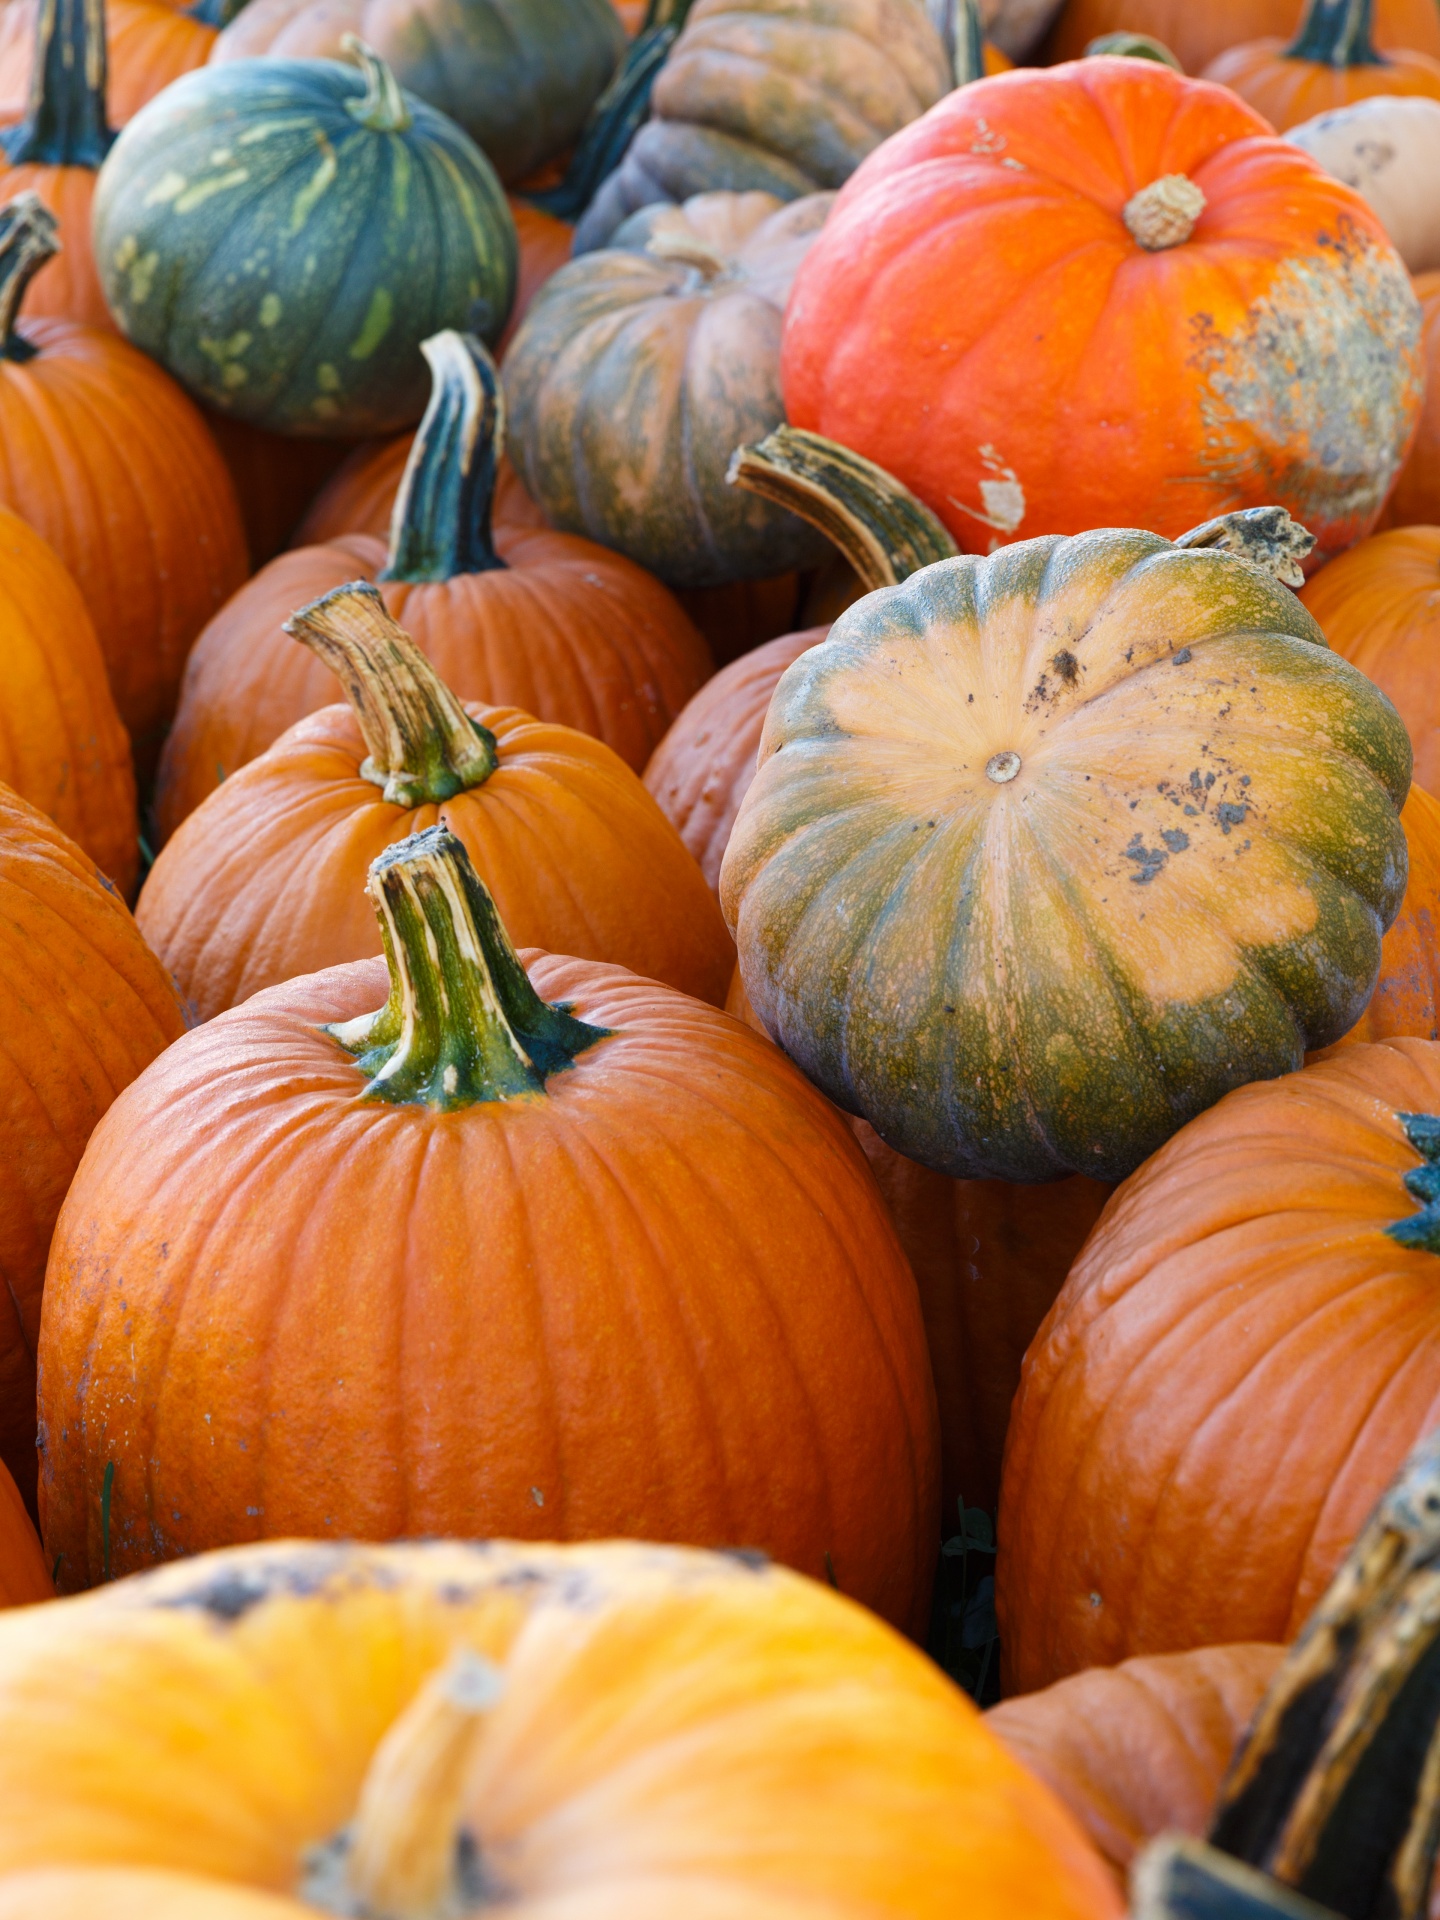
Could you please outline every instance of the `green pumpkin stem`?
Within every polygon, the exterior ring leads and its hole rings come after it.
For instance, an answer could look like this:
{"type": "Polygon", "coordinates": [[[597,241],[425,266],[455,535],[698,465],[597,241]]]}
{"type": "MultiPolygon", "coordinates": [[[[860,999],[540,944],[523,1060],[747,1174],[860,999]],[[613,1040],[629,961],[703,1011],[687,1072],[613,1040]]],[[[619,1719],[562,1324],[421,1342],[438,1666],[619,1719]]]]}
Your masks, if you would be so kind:
{"type": "Polygon", "coordinates": [[[370,867],[367,889],[377,912],[390,979],[390,995],[380,1011],[323,1029],[351,1054],[371,1083],[361,1098],[424,1106],[447,1111],[479,1103],[540,1095],[549,1077],[568,1066],[607,1034],[542,1001],[533,988],[461,841],[443,824],[414,835],[387,849],[370,867]]]}
{"type": "Polygon", "coordinates": [[[1274,1880],[1198,1840],[1167,1835],[1151,1843],[1136,1859],[1131,1871],[1129,1920],[1336,1920],[1336,1916],[1274,1880]]]}
{"type": "Polygon", "coordinates": [[[230,24],[244,8],[247,0],[193,0],[192,4],[183,9],[187,17],[221,30],[230,24]]]}
{"type": "Polygon", "coordinates": [[[498,765],[495,736],[468,716],[460,702],[411,639],[392,618],[375,588],[364,581],[338,587],[286,620],[285,631],[311,649],[336,675],[357,718],[368,752],[360,774],[382,788],[385,801],[406,809],[441,803],[486,781],[498,765]]]}
{"type": "Polygon", "coordinates": [[[1121,30],[1099,36],[1088,43],[1084,50],[1084,57],[1125,57],[1142,59],[1170,66],[1174,71],[1183,73],[1184,69],[1179,59],[1163,42],[1147,34],[1125,30],[1121,30]]]}
{"type": "Polygon", "coordinates": [[[1439,1433],[1420,1445],[1380,1503],[1275,1675],[1223,1785],[1209,1838],[1211,1844],[1349,1920],[1424,1920],[1440,1831],[1440,1440],[1439,1433]]]}
{"type": "Polygon", "coordinates": [[[758,443],[737,449],[730,462],[726,480],[791,511],[822,531],[850,564],[867,591],[898,584],[920,568],[957,555],[958,547],[939,519],[892,476],[864,457],[809,431],[783,426],[758,443]]]}
{"type": "Polygon", "coordinates": [[[35,163],[99,169],[116,136],[106,122],[106,45],[103,0],[40,0],[28,105],[24,119],[0,133],[0,143],[12,165],[35,163]]]}
{"type": "Polygon", "coordinates": [[[367,89],[361,99],[346,101],[347,112],[363,126],[378,132],[401,133],[412,125],[412,116],[395,75],[379,54],[355,34],[346,32],[341,41],[341,49],[361,67],[367,89]]]}
{"type": "Polygon", "coordinates": [[[959,87],[984,77],[984,32],[977,0],[927,0],[926,10],[941,39],[954,76],[954,86],[959,87]]]}
{"type": "Polygon", "coordinates": [[[0,355],[17,363],[31,359],[39,351],[18,332],[17,321],[25,293],[32,279],[46,263],[60,252],[59,223],[33,190],[22,193],[0,209],[0,355]]]}
{"type": "Polygon", "coordinates": [[[1284,51],[1284,57],[1315,62],[1338,68],[1388,64],[1374,46],[1372,34],[1373,0],[1309,0],[1296,39],[1284,51]]]}
{"type": "Polygon", "coordinates": [[[1278,505],[1237,511],[1213,518],[1179,537],[1173,545],[1186,549],[1213,548],[1235,553],[1272,573],[1281,583],[1297,589],[1305,583],[1302,562],[1315,549],[1316,537],[1278,505]]]}
{"type": "Polygon", "coordinates": [[[413,443],[394,505],[388,561],[380,579],[410,582],[443,581],[459,575],[502,569],[505,564],[494,548],[491,520],[494,493],[505,436],[504,406],[498,372],[488,351],[476,336],[447,330],[421,344],[432,371],[432,394],[413,443]]]}

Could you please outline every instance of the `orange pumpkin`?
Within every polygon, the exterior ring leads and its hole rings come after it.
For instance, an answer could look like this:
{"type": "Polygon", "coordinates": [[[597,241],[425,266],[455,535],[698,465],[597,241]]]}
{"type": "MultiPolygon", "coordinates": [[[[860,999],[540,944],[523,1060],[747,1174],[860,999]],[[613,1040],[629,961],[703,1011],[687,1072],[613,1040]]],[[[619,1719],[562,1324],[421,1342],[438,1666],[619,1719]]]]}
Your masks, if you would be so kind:
{"type": "Polygon", "coordinates": [[[389,849],[370,872],[387,962],[363,961],[277,986],[185,1037],[93,1138],[52,1243],[41,1357],[43,1529],[64,1590],[86,1586],[103,1570],[98,1498],[111,1477],[110,1568],[121,1572],[204,1547],[285,1534],[635,1537],[751,1545],[824,1579],[915,1632],[927,1612],[939,1511],[935,1407],[914,1283],[863,1158],[844,1124],[775,1049],[717,1010],[611,966],[534,954],[528,979],[460,842],[442,825],[389,849]]]}
{"type": "Polygon", "coordinates": [[[1371,34],[1373,0],[1308,0],[1298,35],[1290,42],[1268,37],[1229,48],[1207,66],[1204,77],[1230,87],[1282,132],[1320,114],[1373,95],[1440,97],[1440,57],[1406,48],[1380,54],[1371,34]]]}
{"type": "Polygon", "coordinates": [[[348,587],[297,613],[287,627],[336,673],[350,703],[313,713],[226,781],[182,825],[153,866],[136,913],[142,930],[203,1020],[283,980],[381,952],[379,933],[364,894],[364,875],[386,847],[440,821],[466,845],[504,920],[523,944],[614,963],[716,1004],[723,1003],[735,956],[718,907],[693,861],[633,772],[599,741],[507,708],[462,706],[387,612],[374,587],[348,587]],[[297,867],[308,875],[301,895],[294,886],[297,867]]]}
{"type": "Polygon", "coordinates": [[[27,1605],[54,1598],[54,1586],[45,1564],[39,1538],[13,1478],[7,1468],[0,1461],[0,1609],[27,1605]]]}
{"type": "MultiPolygon", "coordinates": [[[[152,98],[174,80],[206,63],[219,29],[202,16],[202,8],[171,4],[169,0],[103,0],[106,52],[108,122],[118,130],[152,98]]],[[[24,111],[33,76],[35,34],[42,9],[36,0],[5,0],[0,9],[0,113],[19,117],[24,111]]]]}
{"type": "Polygon", "coordinates": [[[4,1170],[0,1219],[0,1457],[28,1496],[35,1486],[35,1355],[47,1252],[55,1219],[91,1132],[117,1093],[183,1031],[184,1021],[172,981],[148,949],[113,886],[50,820],[8,790],[0,787],[0,966],[9,1014],[0,1066],[0,1163],[4,1170]]]}
{"type": "Polygon", "coordinates": [[[241,513],[250,565],[257,569],[283,550],[321,491],[351,454],[344,441],[281,436],[210,409],[203,409],[204,419],[231,477],[241,513]]]}
{"type": "Polygon", "coordinates": [[[1304,586],[1300,597],[1321,626],[1331,647],[1369,676],[1393,702],[1405,723],[1414,749],[1414,779],[1433,793],[1440,793],[1440,527],[1412,527],[1375,534],[1330,562],[1304,586]]]}
{"type": "MultiPolygon", "coordinates": [[[[1300,26],[1304,0],[1208,0],[1200,7],[1187,0],[1069,0],[1048,42],[1047,53],[1052,62],[1079,58],[1093,38],[1125,28],[1154,35],[1176,53],[1187,73],[1200,74],[1226,49],[1266,36],[1292,37],[1300,26]]],[[[1432,0],[1378,0],[1375,13],[1375,35],[1380,48],[1413,48],[1440,58],[1440,16],[1432,0]]]]}
{"type": "Polygon", "coordinates": [[[1087,1666],[1224,1641],[1292,1639],[1413,1442],[1440,1422],[1440,1228],[1436,1224],[1440,1043],[1400,1039],[1343,1048],[1295,1074],[1237,1089],[1183,1129],[1121,1186],[1083,1251],[1026,1358],[1003,1466],[997,1600],[1008,1687],[1025,1691],[1087,1666]]]}
{"type": "Polygon", "coordinates": [[[16,320],[29,279],[56,251],[56,222],[32,192],[0,211],[0,503],[13,509],[50,542],[79,585],[95,625],[115,700],[142,771],[152,762],[175,701],[185,654],[202,625],[246,576],[245,538],[229,475],[193,404],[157,365],[116,336],[64,320],[16,320]]]}
{"type": "Polygon", "coordinates": [[[289,640],[280,624],[294,609],[355,578],[380,578],[386,604],[460,698],[507,705],[596,735],[639,771],[675,714],[712,670],[703,641],[663,587],[626,559],[573,536],[513,525],[491,530],[491,508],[503,421],[493,363],[475,337],[445,332],[425,344],[436,379],[430,406],[417,434],[389,552],[367,535],[285,554],[259,573],[206,630],[190,655],[177,720],[166,743],[157,781],[156,818],[163,837],[221,781],[270,745],[296,721],[333,701],[329,669],[289,640]]]}
{"type": "Polygon", "coordinates": [[[1401,815],[1409,851],[1409,871],[1406,891],[1399,914],[1384,937],[1379,978],[1362,1020],[1336,1045],[1343,1046],[1403,1037],[1440,1041],[1440,802],[1418,785],[1412,786],[1401,815]]]}
{"type": "Polygon", "coordinates": [[[519,249],[519,265],[514,302],[507,323],[496,349],[497,358],[502,358],[534,296],[550,277],[570,260],[573,228],[567,223],[522,200],[510,196],[508,204],[514,220],[519,249]]]}
{"type": "MultiPolygon", "coordinates": [[[[394,506],[415,438],[411,431],[390,438],[364,442],[350,453],[316,496],[290,543],[296,549],[331,544],[349,534],[367,534],[388,542],[394,506]]],[[[498,463],[491,517],[495,528],[545,528],[548,524],[538,506],[532,500],[506,456],[502,455],[498,463]]]]}
{"type": "Polygon", "coordinates": [[[1418,432],[1379,522],[1382,527],[1440,524],[1440,270],[1416,276],[1414,286],[1421,301],[1423,317],[1422,350],[1426,371],[1426,399],[1418,432]]]}

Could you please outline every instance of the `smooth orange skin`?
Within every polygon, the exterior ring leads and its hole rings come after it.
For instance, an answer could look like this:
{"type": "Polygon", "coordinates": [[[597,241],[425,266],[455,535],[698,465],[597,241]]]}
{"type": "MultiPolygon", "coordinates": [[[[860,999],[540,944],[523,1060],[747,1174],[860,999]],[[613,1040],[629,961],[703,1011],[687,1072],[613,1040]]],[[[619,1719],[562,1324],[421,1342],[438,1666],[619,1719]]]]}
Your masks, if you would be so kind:
{"type": "MultiPolygon", "coordinates": [[[[106,0],[107,80],[107,119],[117,130],[163,88],[182,75],[206,63],[218,30],[190,17],[181,7],[166,4],[166,0],[106,0]]],[[[0,7],[0,118],[17,119],[25,112],[29,89],[37,9],[34,0],[5,0],[0,7]]]]}
{"type": "Polygon", "coordinates": [[[58,218],[64,238],[63,251],[41,268],[25,293],[25,312],[30,318],[49,317],[72,320],[103,331],[117,332],[101,291],[91,244],[91,213],[97,175],[91,168],[30,163],[0,169],[0,202],[7,202],[26,191],[36,192],[45,206],[58,218]]]}
{"type": "Polygon", "coordinates": [[[571,258],[573,226],[523,201],[507,197],[519,243],[519,266],[514,302],[504,331],[495,349],[497,359],[502,357],[537,292],[552,275],[571,258]]]}
{"type": "Polygon", "coordinates": [[[1426,397],[1419,430],[1378,524],[1383,528],[1440,524],[1440,269],[1415,276],[1414,283],[1423,311],[1422,353],[1426,371],[1426,397]]]}
{"type": "Polygon", "coordinates": [[[1418,1211],[1402,1180],[1421,1160],[1404,1136],[1397,1113],[1440,1113],[1440,1043],[1400,1039],[1342,1048],[1295,1074],[1237,1089],[1183,1129],[1118,1189],[1027,1354],[1007,1444],[1001,1495],[997,1604],[1008,1691],[1027,1691],[1088,1666],[1226,1641],[1293,1639],[1410,1447],[1440,1422],[1440,1268],[1435,1254],[1398,1245],[1384,1230],[1418,1211]]]}
{"type": "Polygon", "coordinates": [[[349,706],[330,706],[302,721],[210,795],[160,852],[137,906],[137,923],[202,1020],[286,979],[381,953],[380,931],[364,885],[369,866],[387,846],[443,821],[464,843],[514,941],[620,965],[717,1005],[723,1003],[734,966],[734,950],[718,908],[694,862],[633,772],[598,740],[510,709],[470,705],[468,712],[495,735],[500,765],[484,783],[441,804],[406,810],[389,802],[359,771],[368,751],[349,706]]]}
{"type": "MultiPolygon", "coordinates": [[[[326,545],[348,534],[365,533],[388,542],[393,506],[413,442],[413,433],[408,431],[386,439],[366,441],[351,451],[315,498],[289,544],[294,548],[326,545]]],[[[542,528],[548,525],[539,506],[533,501],[506,456],[502,455],[498,469],[492,513],[493,525],[542,528]]]]}
{"type": "Polygon", "coordinates": [[[0,1461],[0,1610],[54,1599],[55,1590],[44,1560],[39,1537],[14,1480],[7,1468],[0,1461]]]}
{"type": "Polygon", "coordinates": [[[1440,1040],[1440,803],[1422,787],[1413,785],[1401,815],[1409,852],[1409,877],[1400,912],[1383,939],[1380,975],[1370,1003],[1357,1026],[1336,1045],[1341,1047],[1393,1038],[1440,1040]]]}
{"type": "Polygon", "coordinates": [[[1405,723],[1414,749],[1414,779],[1432,794],[1440,793],[1440,527],[1416,527],[1376,533],[1329,563],[1305,585],[1300,596],[1321,627],[1331,647],[1372,679],[1395,705],[1405,723]]]}
{"type": "Polygon", "coordinates": [[[40,812],[0,786],[0,995],[9,1011],[0,1065],[0,1454],[24,1495],[35,1487],[35,1361],[46,1259],[55,1220],[92,1130],[117,1094],[185,1028],[174,984],[144,942],[122,900],[85,854],[40,812]]]}
{"type": "Polygon", "coordinates": [[[350,456],[346,442],[281,436],[207,408],[202,417],[231,476],[244,526],[250,567],[258,568],[283,551],[316,498],[350,456]]]}
{"type": "MultiPolygon", "coordinates": [[[[1188,73],[1199,74],[1224,50],[1271,34],[1290,39],[1299,29],[1305,0],[1208,0],[1200,7],[1191,0],[1069,0],[1048,40],[1046,51],[1051,62],[1081,58],[1091,39],[1121,29],[1149,33],[1173,50],[1188,73]]],[[[1414,49],[1440,57],[1440,14],[1431,0],[1376,0],[1373,34],[1381,49],[1414,49]]]]}
{"type": "MultiPolygon", "coordinates": [[[[380,589],[390,611],[461,698],[514,707],[600,737],[639,772],[675,715],[712,670],[708,649],[665,588],[633,563],[576,536],[498,525],[495,540],[505,568],[434,583],[383,582],[380,589]]],[[[296,609],[350,579],[374,579],[385,564],[384,546],[367,536],[347,536],[331,545],[291,551],[261,570],[204,630],[189,656],[176,720],[161,757],[155,805],[160,834],[167,837],[216,785],[269,746],[296,721],[335,700],[335,678],[317,658],[282,632],[282,623],[296,609]]]]}
{"type": "Polygon", "coordinates": [[[112,1571],[267,1536],[636,1538],[752,1546],[824,1580],[828,1556],[840,1589],[913,1633],[924,1630],[933,1578],[939,1490],[935,1403],[915,1285],[865,1161],[844,1123],[777,1050],[719,1011],[613,967],[532,953],[528,970],[539,993],[610,1033],[533,1097],[446,1112],[358,1099],[365,1078],[319,1023],[356,1017],[385,1001],[385,963],[364,961],[281,985],[184,1037],[94,1136],[53,1240],[41,1343],[42,1530],[64,1591],[100,1575],[99,1487],[113,1459],[112,1571]]]}
{"type": "Polygon", "coordinates": [[[1280,502],[1318,536],[1318,562],[1370,532],[1408,446],[1424,395],[1418,347],[1408,345],[1410,283],[1381,226],[1360,197],[1284,141],[1231,92],[1131,58],[1092,58],[1048,70],[1023,69],[958,90],[871,155],[849,180],[798,273],[786,313],[781,371],[788,419],[866,454],[913,489],[972,553],[1041,535],[1134,525],[1173,538],[1218,513],[1280,502]],[[1185,174],[1206,196],[1206,207],[1185,243],[1149,253],[1134,241],[1121,217],[1133,194],[1168,174],[1185,174]],[[1309,357],[1334,368],[1323,391],[1296,387],[1309,357]],[[1377,328],[1393,350],[1375,355],[1377,328]]]}
{"type": "Polygon", "coordinates": [[[1286,40],[1268,37],[1228,49],[1206,68],[1204,78],[1230,88],[1265,117],[1281,133],[1317,115],[1374,95],[1440,97],[1440,60],[1419,52],[1397,50],[1388,54],[1382,63],[1335,67],[1328,63],[1286,57],[1286,40]]]}
{"type": "Polygon", "coordinates": [[[1124,1885],[1132,1859],[1147,1841],[1166,1831],[1203,1836],[1208,1829],[1219,1789],[1234,1753],[1285,1653],[1283,1646],[1261,1643],[1241,1643],[1129,1660],[1113,1668],[1091,1668],[1039,1691],[1003,1701],[985,1716],[988,1727],[1070,1810],[1124,1885]]]}
{"type": "Polygon", "coordinates": [[[187,650],[205,623],[246,578],[245,536],[231,480],[196,408],[161,368],[120,338],[66,320],[21,321],[19,332],[39,351],[29,361],[0,360],[0,499],[49,541],[76,581],[93,618],[115,701],[142,768],[152,760],[174,707],[187,650]]]}
{"type": "Polygon", "coordinates": [[[5,671],[0,678],[0,780],[43,812],[82,847],[128,899],[138,878],[138,818],[129,740],[112,700],[96,633],[78,588],[53,550],[20,516],[0,507],[0,639],[5,671]]]}

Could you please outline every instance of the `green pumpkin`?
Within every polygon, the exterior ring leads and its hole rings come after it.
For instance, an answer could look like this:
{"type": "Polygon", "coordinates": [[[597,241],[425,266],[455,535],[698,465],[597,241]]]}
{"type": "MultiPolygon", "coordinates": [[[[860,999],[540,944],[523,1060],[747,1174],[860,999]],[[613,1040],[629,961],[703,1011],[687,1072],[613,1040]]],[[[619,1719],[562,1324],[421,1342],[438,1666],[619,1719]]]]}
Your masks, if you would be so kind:
{"type": "MultiPolygon", "coordinates": [[[[1235,553],[1114,530],[1020,542],[989,556],[946,559],[854,604],[779,683],[722,869],[721,892],[749,998],[763,1024],[820,1088],[902,1152],[951,1176],[1044,1180],[1073,1170],[1116,1181],[1231,1087],[1299,1068],[1306,1050],[1338,1040],[1363,1012],[1379,969],[1381,936],[1400,906],[1408,865],[1399,814],[1411,777],[1410,744],[1395,709],[1368,679],[1326,648],[1319,626],[1271,571],[1235,553]]],[[[1279,509],[1212,522],[1227,532],[1279,509]]]]}
{"type": "Polygon", "coordinates": [[[361,48],[361,70],[324,60],[255,60],[199,69],[167,89],[129,122],[101,169],[94,207],[94,255],[107,301],[121,330],[207,404],[258,427],[287,434],[345,437],[396,431],[420,417],[430,388],[420,342],[447,327],[498,339],[512,305],[519,257],[514,224],[498,181],[484,156],[451,121],[400,90],[384,64],[361,48]]]}

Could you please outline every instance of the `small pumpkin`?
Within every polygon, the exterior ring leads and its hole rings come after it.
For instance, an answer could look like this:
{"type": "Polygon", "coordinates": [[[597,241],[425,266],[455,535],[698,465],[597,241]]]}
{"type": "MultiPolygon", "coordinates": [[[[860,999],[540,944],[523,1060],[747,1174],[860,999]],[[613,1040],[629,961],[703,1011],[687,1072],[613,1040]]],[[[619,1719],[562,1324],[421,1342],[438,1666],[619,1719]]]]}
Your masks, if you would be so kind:
{"type": "Polygon", "coordinates": [[[44,1561],[40,1540],[13,1478],[4,1464],[0,1461],[0,1609],[29,1605],[54,1598],[54,1586],[44,1561]]]}
{"type": "Polygon", "coordinates": [[[1378,216],[1412,275],[1440,267],[1440,100],[1421,97],[1397,98],[1386,96],[1367,98],[1291,127],[1288,137],[1333,174],[1358,191],[1378,216]]]}
{"type": "Polygon", "coordinates": [[[1122,1920],[1123,1905],[1070,1815],[1008,1752],[967,1700],[915,1647],[830,1590],[749,1558],[624,1543],[566,1546],[446,1542],[376,1546],[291,1541],[202,1557],[63,1604],[7,1617],[0,1629],[0,1789],[11,1812],[0,1840],[0,1914],[32,1920],[303,1920],[314,1912],[477,1913],[496,1896],[472,1892],[481,1871],[517,1915],[764,1920],[807,1914],[834,1920],[1014,1920],[1122,1920]]]}
{"type": "Polygon", "coordinates": [[[233,488],[223,463],[194,406],[161,369],[113,334],[60,319],[22,319],[19,312],[30,280],[57,251],[56,222],[31,192],[0,209],[0,503],[16,512],[50,543],[79,586],[93,619],[117,708],[130,734],[140,771],[147,776],[174,705],[185,655],[199,630],[246,576],[245,538],[233,488]]]}
{"type": "Polygon", "coordinates": [[[1359,1022],[1336,1044],[1342,1046],[1402,1037],[1440,1041],[1440,802],[1418,784],[1412,786],[1401,815],[1408,851],[1408,883],[1400,911],[1384,938],[1379,978],[1370,1001],[1359,1022]]]}
{"type": "Polygon", "coordinates": [[[0,1065],[0,1163],[4,1168],[0,1229],[0,1458],[28,1497],[35,1489],[35,1353],[47,1253],[56,1217],[87,1140],[115,1096],[183,1030],[184,1021],[172,981],[144,943],[127,909],[87,856],[42,813],[0,786],[0,957],[10,1013],[0,1065]]]}
{"type": "Polygon", "coordinates": [[[1383,528],[1440,524],[1440,271],[1417,276],[1414,288],[1421,301],[1423,319],[1422,352],[1426,373],[1426,397],[1419,429],[1379,522],[1383,528]]]}
{"type": "Polygon", "coordinates": [[[400,89],[382,60],[355,42],[356,68],[329,61],[259,60],[207,67],[173,84],[129,123],[105,163],[95,201],[94,249],[107,301],[121,329],[207,404],[256,426],[291,434],[341,438],[393,431],[419,417],[427,386],[420,342],[440,328],[467,324],[491,342],[502,332],[514,295],[518,245],[504,196],[485,157],[451,121],[400,89]]]}
{"type": "Polygon", "coordinates": [[[441,825],[387,850],[369,877],[386,955],[276,986],[190,1034],[93,1139],[52,1244],[41,1358],[44,1525],[63,1589],[83,1588],[101,1571],[97,1503],[111,1461],[111,1570],[269,1534],[633,1536],[755,1545],[823,1578],[914,1632],[929,1610],[938,1496],[934,1397],[914,1283],[862,1156],[842,1122],[777,1051],[714,1008],[612,966],[534,954],[528,979],[459,840],[441,825]],[[277,1126],[290,1138],[285,1154],[267,1153],[277,1126]]]}
{"type": "Polygon", "coordinates": [[[650,208],[626,231],[631,245],[573,260],[542,287],[507,356],[504,368],[511,457],[526,486],[554,525],[622,551],[674,587],[695,588],[772,575],[823,557],[824,540],[795,516],[725,486],[725,473],[736,446],[761,438],[785,418],[778,385],[781,315],[796,269],[827,216],[828,194],[784,205],[771,194],[700,194],[683,206],[650,208]]]}
{"type": "MultiPolygon", "coordinates": [[[[1191,5],[1188,0],[1068,0],[1045,49],[1053,62],[1080,57],[1090,41],[1102,34],[1122,30],[1147,32],[1175,51],[1188,74],[1200,74],[1225,50],[1266,36],[1293,37],[1301,23],[1304,0],[1207,0],[1204,6],[1191,5]]],[[[1440,20],[1432,0],[1376,0],[1375,37],[1381,49],[1411,48],[1440,57],[1440,20]]]]}
{"type": "Polygon", "coordinates": [[[126,897],[132,896],[138,875],[138,818],[129,740],[114,706],[95,629],[78,588],[52,549],[23,519],[0,507],[0,652],[6,668],[0,682],[0,781],[50,817],[61,830],[77,842],[126,897]]]}
{"type": "Polygon", "coordinates": [[[1440,58],[1407,48],[1381,54],[1372,36],[1373,0],[1308,0],[1298,35],[1290,42],[1265,38],[1233,47],[1222,53],[1205,69],[1205,77],[1233,89],[1281,132],[1372,95],[1440,97],[1440,58]]]}
{"type": "Polygon", "coordinates": [[[436,377],[430,408],[415,440],[388,551],[366,535],[283,555],[255,577],[201,636],[190,656],[179,712],[161,758],[155,816],[166,835],[223,779],[260,753],[303,716],[333,702],[334,686],[329,670],[287,639],[281,624],[296,608],[353,579],[379,578],[385,603],[459,697],[506,705],[596,735],[639,771],[675,714],[712,669],[704,643],[665,589],[633,564],[585,541],[522,522],[490,527],[504,428],[497,373],[479,340],[447,333],[424,345],[436,377]]]}
{"type": "Polygon", "coordinates": [[[364,893],[364,875],[385,847],[439,821],[462,841],[519,942],[623,967],[721,1005],[733,970],[733,950],[717,906],[680,840],[629,768],[598,740],[506,708],[461,705],[369,587],[349,586],[296,613],[286,627],[337,675],[349,705],[328,707],[302,721],[213,792],[159,853],[136,912],[142,930],[203,1020],[289,978],[380,953],[379,932],[364,893]],[[297,867],[308,875],[302,898],[295,889],[297,867]]]}
{"type": "Polygon", "coordinates": [[[1378,533],[1331,561],[1302,588],[1301,599],[1320,625],[1330,646],[1374,681],[1398,709],[1412,742],[1415,780],[1433,793],[1440,793],[1440,527],[1410,527],[1378,533]]]}
{"type": "Polygon", "coordinates": [[[460,7],[437,0],[407,0],[401,5],[373,0],[248,0],[213,45],[210,60],[217,64],[252,58],[340,58],[349,33],[371,45],[394,73],[399,85],[464,128],[506,183],[519,182],[573,145],[593,104],[613,74],[624,50],[624,35],[608,0],[472,0],[460,7]]]}

